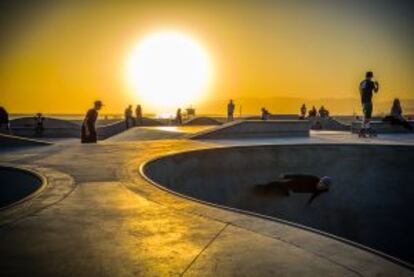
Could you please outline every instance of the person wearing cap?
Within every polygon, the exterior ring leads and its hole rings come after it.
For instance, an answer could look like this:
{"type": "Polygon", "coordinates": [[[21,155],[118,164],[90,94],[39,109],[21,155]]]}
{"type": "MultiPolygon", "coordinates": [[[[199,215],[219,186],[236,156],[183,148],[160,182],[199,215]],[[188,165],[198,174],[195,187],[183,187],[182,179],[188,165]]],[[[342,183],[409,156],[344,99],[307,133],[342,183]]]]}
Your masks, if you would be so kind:
{"type": "Polygon", "coordinates": [[[82,125],[81,132],[81,142],[84,143],[96,143],[97,141],[97,134],[95,124],[98,117],[98,111],[102,108],[103,104],[100,100],[94,102],[94,107],[88,110],[82,125]]]}

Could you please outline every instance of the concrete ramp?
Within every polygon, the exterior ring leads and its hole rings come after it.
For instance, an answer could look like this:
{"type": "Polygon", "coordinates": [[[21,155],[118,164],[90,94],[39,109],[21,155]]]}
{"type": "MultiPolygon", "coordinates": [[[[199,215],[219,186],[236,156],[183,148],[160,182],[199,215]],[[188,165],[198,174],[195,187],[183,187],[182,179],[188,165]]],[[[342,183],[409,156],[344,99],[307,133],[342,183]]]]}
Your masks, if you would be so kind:
{"type": "Polygon", "coordinates": [[[351,126],[344,124],[333,118],[316,118],[311,120],[312,124],[312,125],[311,129],[318,130],[341,131],[349,131],[351,128],[351,126]]]}
{"type": "MultiPolygon", "coordinates": [[[[376,121],[371,121],[371,126],[377,133],[382,134],[404,133],[412,133],[414,132],[410,131],[402,126],[398,125],[392,125],[388,122],[376,121]]],[[[351,127],[352,133],[358,133],[360,129],[362,124],[361,121],[353,121],[351,127]]],[[[414,121],[409,121],[409,122],[414,129],[414,121]]]]}
{"type": "MultiPolygon", "coordinates": [[[[55,118],[45,117],[43,124],[44,130],[42,136],[49,138],[79,138],[80,134],[81,125],[70,121],[55,118]]],[[[35,137],[36,135],[35,129],[36,123],[33,117],[22,117],[11,120],[10,124],[14,134],[24,137],[35,137]]]]}
{"type": "Polygon", "coordinates": [[[217,120],[210,117],[195,117],[197,118],[193,118],[183,123],[184,126],[197,126],[214,125],[221,125],[221,123],[217,120]]]}
{"type": "Polygon", "coordinates": [[[266,121],[260,120],[245,120],[241,121],[236,121],[232,122],[194,134],[189,136],[190,139],[229,139],[252,138],[261,138],[284,137],[305,137],[309,136],[310,125],[309,121],[303,120],[270,120],[266,121]]]}
{"type": "Polygon", "coordinates": [[[1,134],[0,135],[0,148],[12,147],[31,146],[42,146],[51,145],[52,143],[47,142],[43,141],[25,138],[11,135],[1,134]]]}

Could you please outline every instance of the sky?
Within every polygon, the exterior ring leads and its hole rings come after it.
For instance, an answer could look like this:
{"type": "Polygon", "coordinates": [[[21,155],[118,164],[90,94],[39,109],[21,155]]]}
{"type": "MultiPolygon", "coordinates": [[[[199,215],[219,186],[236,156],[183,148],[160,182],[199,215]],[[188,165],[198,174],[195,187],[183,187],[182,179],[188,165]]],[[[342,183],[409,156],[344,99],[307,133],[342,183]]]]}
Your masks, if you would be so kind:
{"type": "MultiPolygon", "coordinates": [[[[381,92],[375,97],[375,101],[383,103],[397,97],[404,99],[414,99],[414,41],[412,28],[414,24],[414,1],[356,0],[307,1],[72,1],[0,1],[0,104],[13,113],[82,113],[89,108],[94,100],[101,99],[106,104],[104,113],[121,113],[128,104],[143,104],[144,112],[162,113],[166,108],[148,104],[139,92],[130,88],[125,76],[125,65],[130,54],[139,41],[153,33],[166,30],[184,33],[203,46],[211,61],[213,74],[204,97],[190,103],[202,113],[224,113],[226,99],[235,99],[236,104],[243,103],[244,112],[253,113],[263,104],[275,112],[297,112],[297,104],[302,102],[330,104],[331,113],[351,113],[358,105],[358,85],[367,70],[372,70],[381,86],[381,92]]],[[[166,112],[173,112],[170,106],[166,112]]]]}

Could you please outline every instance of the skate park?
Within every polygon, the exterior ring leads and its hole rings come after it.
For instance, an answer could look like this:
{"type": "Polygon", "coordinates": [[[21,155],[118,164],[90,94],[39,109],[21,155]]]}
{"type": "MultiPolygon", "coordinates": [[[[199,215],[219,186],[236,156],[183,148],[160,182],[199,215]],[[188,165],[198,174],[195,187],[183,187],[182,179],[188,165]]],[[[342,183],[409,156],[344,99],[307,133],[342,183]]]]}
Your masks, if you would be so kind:
{"type": "Polygon", "coordinates": [[[30,171],[42,177],[42,189],[0,212],[0,252],[3,257],[0,266],[7,275],[20,275],[29,271],[36,275],[69,275],[90,276],[102,273],[114,275],[133,275],[139,272],[144,275],[231,275],[237,272],[242,275],[296,275],[375,276],[379,275],[412,276],[412,239],[404,234],[412,232],[411,200],[413,192],[410,186],[413,176],[408,167],[412,164],[414,138],[412,134],[384,134],[374,138],[361,139],[350,131],[312,130],[310,122],[285,120],[263,122],[256,120],[235,122],[219,125],[134,127],[91,145],[80,144],[77,138],[46,139],[45,145],[27,144],[18,147],[10,144],[0,150],[0,162],[6,167],[30,171]],[[253,195],[250,190],[257,184],[269,181],[286,172],[333,177],[332,189],[316,198],[308,205],[309,194],[292,194],[288,197],[253,195]],[[380,227],[384,232],[375,232],[380,227]]]}

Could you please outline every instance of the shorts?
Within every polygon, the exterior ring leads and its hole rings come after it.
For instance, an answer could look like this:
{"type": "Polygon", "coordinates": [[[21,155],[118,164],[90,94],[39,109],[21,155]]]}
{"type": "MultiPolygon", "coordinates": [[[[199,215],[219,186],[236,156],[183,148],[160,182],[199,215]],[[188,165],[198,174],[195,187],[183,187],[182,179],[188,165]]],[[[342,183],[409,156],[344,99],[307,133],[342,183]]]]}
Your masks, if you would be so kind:
{"type": "Polygon", "coordinates": [[[372,103],[362,103],[363,110],[363,114],[365,119],[371,119],[372,115],[373,105],[372,103]]]}

